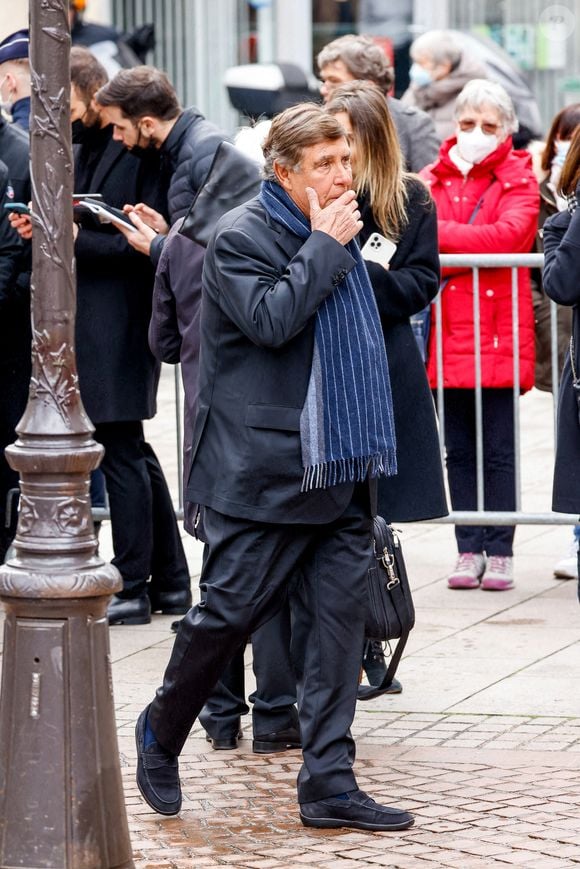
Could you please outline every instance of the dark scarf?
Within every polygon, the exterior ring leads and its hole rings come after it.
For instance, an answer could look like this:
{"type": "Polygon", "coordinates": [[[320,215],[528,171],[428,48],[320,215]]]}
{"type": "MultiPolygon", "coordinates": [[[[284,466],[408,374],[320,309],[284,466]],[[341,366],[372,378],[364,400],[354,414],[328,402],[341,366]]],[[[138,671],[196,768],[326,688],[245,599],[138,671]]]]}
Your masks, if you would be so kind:
{"type": "MultiPolygon", "coordinates": [[[[316,314],[315,340],[310,378],[305,402],[301,416],[301,443],[304,472],[302,491],[327,487],[348,481],[360,481],[368,477],[396,475],[396,443],[388,365],[376,302],[367,271],[355,240],[345,246],[357,264],[320,306],[316,314]]],[[[286,192],[276,182],[262,182],[260,199],[269,215],[291,233],[305,240],[311,235],[310,223],[286,192]]]]}

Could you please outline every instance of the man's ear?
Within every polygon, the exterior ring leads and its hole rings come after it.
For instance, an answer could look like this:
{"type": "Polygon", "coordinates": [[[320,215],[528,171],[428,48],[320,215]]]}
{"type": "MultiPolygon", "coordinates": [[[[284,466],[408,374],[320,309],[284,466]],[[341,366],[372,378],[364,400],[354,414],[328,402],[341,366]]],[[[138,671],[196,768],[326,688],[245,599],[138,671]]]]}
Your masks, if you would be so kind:
{"type": "Polygon", "coordinates": [[[290,193],[293,189],[292,178],[292,174],[293,174],[289,168],[275,160],[273,163],[273,169],[277,180],[280,185],[286,192],[290,193]]]}
{"type": "Polygon", "coordinates": [[[158,126],[158,121],[154,118],[150,116],[145,116],[140,119],[140,128],[143,135],[147,138],[151,138],[157,130],[158,126]]]}

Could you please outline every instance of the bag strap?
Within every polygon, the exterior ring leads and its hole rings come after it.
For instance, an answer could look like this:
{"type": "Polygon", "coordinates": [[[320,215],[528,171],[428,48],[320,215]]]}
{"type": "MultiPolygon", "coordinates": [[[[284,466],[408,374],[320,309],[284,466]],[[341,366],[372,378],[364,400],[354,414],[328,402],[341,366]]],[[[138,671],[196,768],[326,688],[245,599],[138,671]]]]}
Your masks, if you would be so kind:
{"type": "Polygon", "coordinates": [[[392,655],[385,675],[379,686],[373,686],[359,685],[357,693],[357,699],[363,701],[371,700],[385,693],[391,685],[405,648],[409,636],[409,632],[405,632],[399,639],[396,647],[392,655]]]}

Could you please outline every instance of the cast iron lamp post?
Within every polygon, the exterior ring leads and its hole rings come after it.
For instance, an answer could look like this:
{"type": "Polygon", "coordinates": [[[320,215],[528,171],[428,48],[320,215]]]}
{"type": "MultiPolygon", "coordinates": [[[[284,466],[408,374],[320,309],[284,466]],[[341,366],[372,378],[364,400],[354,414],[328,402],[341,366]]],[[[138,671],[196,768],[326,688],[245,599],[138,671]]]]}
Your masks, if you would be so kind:
{"type": "Polygon", "coordinates": [[[18,441],[5,451],[9,462],[21,476],[20,512],[13,556],[0,570],[0,598],[6,610],[0,713],[0,869],[108,869],[133,866],[121,780],[114,713],[106,609],[110,595],[122,587],[117,571],[97,556],[89,493],[89,472],[98,466],[104,450],[92,438],[92,427],[80,400],[74,345],[76,293],[73,254],[72,211],[73,174],[71,141],[68,0],[30,0],[32,82],[31,147],[33,203],[32,344],[32,373],[28,405],[17,430],[18,441]]]}

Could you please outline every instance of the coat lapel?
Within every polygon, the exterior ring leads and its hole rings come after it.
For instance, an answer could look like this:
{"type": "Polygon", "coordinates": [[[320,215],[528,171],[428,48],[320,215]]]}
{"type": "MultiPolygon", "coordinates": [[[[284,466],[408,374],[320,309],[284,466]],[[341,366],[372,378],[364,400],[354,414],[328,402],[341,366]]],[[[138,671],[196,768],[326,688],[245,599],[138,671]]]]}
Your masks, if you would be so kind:
{"type": "Polygon", "coordinates": [[[111,138],[105,149],[102,158],[100,159],[94,174],[91,185],[94,188],[92,192],[97,192],[100,188],[104,180],[113,167],[124,153],[126,148],[120,143],[115,141],[111,138]]]}

